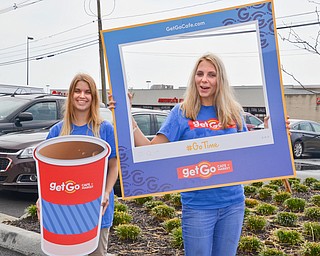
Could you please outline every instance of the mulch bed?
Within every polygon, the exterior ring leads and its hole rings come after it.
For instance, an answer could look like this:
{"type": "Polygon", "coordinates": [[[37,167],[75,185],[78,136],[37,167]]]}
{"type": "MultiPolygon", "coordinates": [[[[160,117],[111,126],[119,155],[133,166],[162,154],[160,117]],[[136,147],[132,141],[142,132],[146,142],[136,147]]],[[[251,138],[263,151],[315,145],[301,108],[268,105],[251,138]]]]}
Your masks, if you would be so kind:
{"type": "MultiPolygon", "coordinates": [[[[111,229],[109,241],[109,253],[120,255],[132,256],[151,255],[158,255],[183,256],[183,249],[173,248],[170,241],[171,237],[162,226],[162,222],[154,218],[146,208],[138,204],[133,200],[125,200],[117,199],[122,203],[126,204],[129,208],[129,212],[133,217],[132,224],[138,225],[142,229],[141,236],[135,241],[122,241],[116,236],[115,231],[111,229]]],[[[264,244],[271,248],[277,248],[282,251],[291,256],[298,256],[301,246],[297,246],[279,245],[273,233],[277,228],[284,228],[273,221],[274,216],[265,216],[269,224],[264,232],[257,233],[253,233],[247,229],[245,225],[243,227],[242,236],[254,235],[264,242],[264,244]]],[[[8,224],[20,227],[24,229],[40,233],[39,222],[35,219],[29,217],[6,223],[8,224]]],[[[308,202],[312,195],[320,193],[318,190],[306,193],[293,193],[293,197],[305,198],[308,202]]],[[[301,233],[303,224],[306,220],[301,212],[299,219],[299,225],[300,226],[293,228],[301,233]]],[[[256,255],[254,254],[240,252],[236,255],[241,256],[256,255]]],[[[285,210],[282,206],[278,206],[280,211],[285,210]]],[[[178,215],[182,212],[176,207],[178,215]]],[[[161,198],[157,198],[158,201],[161,198]]]]}

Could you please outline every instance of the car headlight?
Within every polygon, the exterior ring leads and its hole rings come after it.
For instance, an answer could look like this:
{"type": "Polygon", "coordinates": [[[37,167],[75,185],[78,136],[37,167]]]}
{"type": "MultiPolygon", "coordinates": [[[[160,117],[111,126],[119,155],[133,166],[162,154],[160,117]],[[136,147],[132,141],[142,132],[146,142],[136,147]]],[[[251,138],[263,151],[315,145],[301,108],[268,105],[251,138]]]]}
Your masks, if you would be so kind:
{"type": "Polygon", "coordinates": [[[32,158],[33,156],[33,151],[35,148],[35,146],[33,146],[31,147],[25,148],[19,156],[19,158],[32,158]]]}

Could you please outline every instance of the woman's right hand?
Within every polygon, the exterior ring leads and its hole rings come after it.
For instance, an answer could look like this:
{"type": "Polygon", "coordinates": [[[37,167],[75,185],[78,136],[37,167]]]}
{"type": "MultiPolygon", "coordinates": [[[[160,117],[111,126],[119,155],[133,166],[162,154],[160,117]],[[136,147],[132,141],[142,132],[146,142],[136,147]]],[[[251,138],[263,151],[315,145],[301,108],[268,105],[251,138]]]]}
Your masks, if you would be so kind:
{"type": "MultiPolygon", "coordinates": [[[[112,94],[108,94],[108,107],[111,111],[111,109],[115,109],[115,106],[116,102],[113,98],[112,94]]],[[[130,107],[132,107],[132,101],[134,94],[132,94],[129,92],[128,91],[128,96],[130,104],[130,107]]]]}
{"type": "Polygon", "coordinates": [[[112,94],[108,94],[108,107],[110,110],[115,108],[115,103],[116,103],[113,98],[112,94]]]}
{"type": "Polygon", "coordinates": [[[40,221],[40,206],[39,197],[36,202],[37,212],[38,221],[40,221]]]}

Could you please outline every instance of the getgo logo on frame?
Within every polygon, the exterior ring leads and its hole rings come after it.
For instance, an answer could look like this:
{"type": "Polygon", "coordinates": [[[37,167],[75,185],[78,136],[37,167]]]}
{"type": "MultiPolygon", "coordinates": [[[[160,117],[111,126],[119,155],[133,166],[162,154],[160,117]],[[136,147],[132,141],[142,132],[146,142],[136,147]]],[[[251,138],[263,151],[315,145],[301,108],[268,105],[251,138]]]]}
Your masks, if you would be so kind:
{"type": "Polygon", "coordinates": [[[203,179],[207,179],[214,175],[217,175],[226,173],[234,171],[233,170],[232,165],[232,161],[214,162],[213,162],[204,161],[197,164],[188,166],[181,167],[177,168],[177,171],[178,179],[199,178],[203,179]]]}
{"type": "Polygon", "coordinates": [[[64,192],[69,193],[73,193],[80,189],[80,185],[75,182],[71,180],[69,180],[65,182],[60,183],[62,184],[58,184],[55,182],[51,182],[50,185],[50,191],[64,192]]]}

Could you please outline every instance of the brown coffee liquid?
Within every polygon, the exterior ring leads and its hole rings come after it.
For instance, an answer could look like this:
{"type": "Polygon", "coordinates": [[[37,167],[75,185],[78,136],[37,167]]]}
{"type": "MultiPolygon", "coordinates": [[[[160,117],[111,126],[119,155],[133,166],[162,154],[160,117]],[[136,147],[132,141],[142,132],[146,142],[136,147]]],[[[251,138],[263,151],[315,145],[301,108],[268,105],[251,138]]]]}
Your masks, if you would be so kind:
{"type": "Polygon", "coordinates": [[[55,159],[66,160],[79,159],[86,158],[99,154],[105,149],[101,146],[90,142],[74,141],[68,141],[66,142],[61,142],[54,144],[49,145],[39,150],[39,154],[40,154],[46,157],[55,159]]]}

